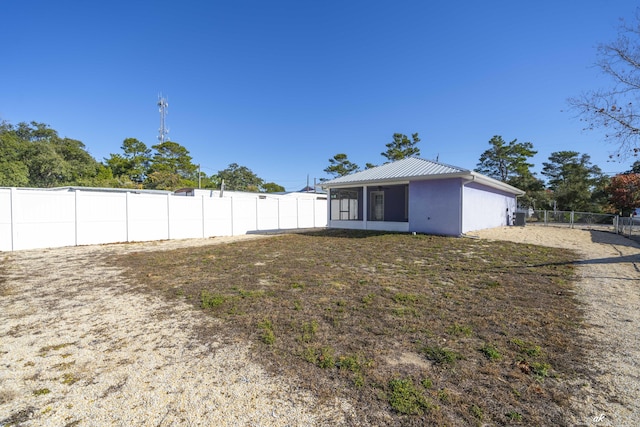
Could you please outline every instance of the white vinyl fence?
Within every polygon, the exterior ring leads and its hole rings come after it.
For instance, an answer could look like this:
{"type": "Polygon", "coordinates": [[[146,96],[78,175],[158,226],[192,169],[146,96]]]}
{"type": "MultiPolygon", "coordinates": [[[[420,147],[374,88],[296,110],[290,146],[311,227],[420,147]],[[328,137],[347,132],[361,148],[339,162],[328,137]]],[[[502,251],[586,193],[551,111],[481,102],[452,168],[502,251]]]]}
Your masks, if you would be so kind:
{"type": "Polygon", "coordinates": [[[237,235],[260,231],[323,227],[327,226],[327,205],[325,200],[314,197],[215,197],[199,196],[187,197],[170,194],[154,194],[125,192],[73,191],[54,191],[8,188],[0,189],[0,251],[137,241],[143,241],[237,235]]]}

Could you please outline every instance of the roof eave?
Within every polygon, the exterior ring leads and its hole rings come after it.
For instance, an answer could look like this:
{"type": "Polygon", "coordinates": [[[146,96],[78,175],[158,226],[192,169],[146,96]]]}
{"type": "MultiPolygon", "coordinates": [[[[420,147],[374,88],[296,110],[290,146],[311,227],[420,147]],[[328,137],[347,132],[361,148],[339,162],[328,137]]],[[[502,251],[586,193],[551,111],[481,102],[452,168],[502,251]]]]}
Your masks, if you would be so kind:
{"type": "Polygon", "coordinates": [[[466,180],[471,180],[488,186],[493,188],[511,193],[521,197],[525,192],[515,187],[473,171],[463,171],[465,172],[433,175],[429,175],[407,176],[399,178],[392,178],[376,180],[361,180],[339,183],[321,183],[320,186],[325,189],[330,188],[348,188],[356,186],[372,186],[384,184],[396,184],[398,185],[407,184],[411,181],[423,181],[445,179],[454,179],[458,178],[466,180]]]}
{"type": "Polygon", "coordinates": [[[515,187],[498,180],[492,178],[473,171],[470,174],[474,177],[473,180],[482,184],[487,185],[493,188],[505,191],[511,193],[515,194],[517,196],[521,196],[527,193],[526,192],[515,187]]]}

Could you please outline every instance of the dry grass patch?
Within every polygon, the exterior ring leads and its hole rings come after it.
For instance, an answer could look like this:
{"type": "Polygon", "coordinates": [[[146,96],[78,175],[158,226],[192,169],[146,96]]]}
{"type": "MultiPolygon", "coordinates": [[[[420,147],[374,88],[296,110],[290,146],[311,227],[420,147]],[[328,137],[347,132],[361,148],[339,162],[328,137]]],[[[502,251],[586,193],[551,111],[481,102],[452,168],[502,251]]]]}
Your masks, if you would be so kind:
{"type": "Polygon", "coordinates": [[[376,424],[418,425],[509,424],[515,421],[530,425],[564,425],[569,393],[565,379],[573,377],[583,362],[585,346],[577,339],[582,317],[573,292],[573,252],[553,248],[465,239],[368,232],[330,230],[164,252],[141,252],[120,257],[111,261],[126,266],[137,281],[172,298],[184,298],[224,322],[221,333],[229,337],[241,337],[254,343],[253,357],[267,367],[305,385],[320,397],[346,396],[354,401],[361,422],[376,424]],[[419,361],[413,364],[407,354],[418,355],[419,361]]]}

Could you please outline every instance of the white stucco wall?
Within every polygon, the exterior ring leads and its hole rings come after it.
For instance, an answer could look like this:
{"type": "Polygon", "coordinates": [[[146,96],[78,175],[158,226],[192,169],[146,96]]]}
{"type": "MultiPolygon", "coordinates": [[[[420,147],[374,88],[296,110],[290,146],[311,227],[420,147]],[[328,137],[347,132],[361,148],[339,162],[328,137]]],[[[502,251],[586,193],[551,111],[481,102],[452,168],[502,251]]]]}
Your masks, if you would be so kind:
{"type": "Polygon", "coordinates": [[[462,199],[463,209],[462,233],[483,229],[508,225],[507,222],[507,216],[512,217],[516,207],[516,196],[475,183],[469,183],[463,187],[463,195],[462,199]]]}

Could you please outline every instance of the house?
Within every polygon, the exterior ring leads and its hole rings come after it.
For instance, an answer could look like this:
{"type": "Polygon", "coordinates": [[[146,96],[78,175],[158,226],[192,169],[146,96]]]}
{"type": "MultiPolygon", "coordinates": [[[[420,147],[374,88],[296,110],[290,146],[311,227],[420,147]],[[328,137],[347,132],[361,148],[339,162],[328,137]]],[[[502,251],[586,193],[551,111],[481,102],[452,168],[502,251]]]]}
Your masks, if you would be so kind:
{"type": "Polygon", "coordinates": [[[410,157],[331,180],[320,184],[329,192],[328,217],[328,226],[334,228],[413,232],[442,235],[459,236],[471,231],[511,224],[517,205],[517,197],[523,195],[523,191],[499,181],[473,171],[415,157],[410,157]]]}

